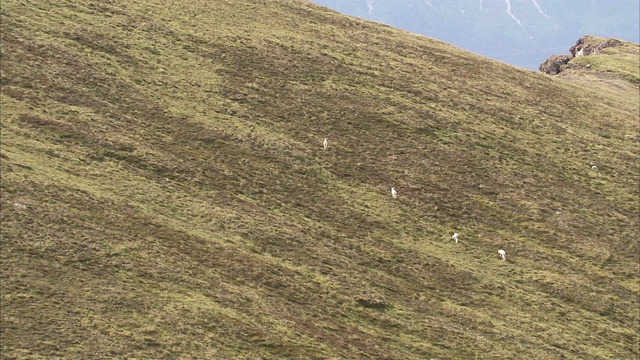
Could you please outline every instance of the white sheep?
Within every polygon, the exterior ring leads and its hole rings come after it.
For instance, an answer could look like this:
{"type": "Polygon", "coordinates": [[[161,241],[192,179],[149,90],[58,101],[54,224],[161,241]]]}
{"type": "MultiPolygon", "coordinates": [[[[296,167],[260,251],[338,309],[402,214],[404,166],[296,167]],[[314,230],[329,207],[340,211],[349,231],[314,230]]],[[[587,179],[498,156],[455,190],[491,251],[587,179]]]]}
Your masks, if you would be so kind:
{"type": "Polygon", "coordinates": [[[328,141],[326,137],[323,142],[323,149],[326,150],[328,146],[328,141]]]}
{"type": "Polygon", "coordinates": [[[504,250],[500,249],[499,248],[498,253],[501,257],[503,261],[506,261],[506,252],[504,250]]]}
{"type": "Polygon", "coordinates": [[[459,235],[458,233],[454,233],[452,237],[452,239],[454,239],[456,243],[458,243],[458,239],[459,235]]]}
{"type": "Polygon", "coordinates": [[[592,170],[596,170],[597,172],[598,168],[596,165],[592,165],[591,168],[592,170]]]}
{"type": "Polygon", "coordinates": [[[19,202],[14,202],[14,206],[20,209],[25,209],[26,207],[27,206],[23,203],[19,202]]]}
{"type": "Polygon", "coordinates": [[[392,197],[395,199],[397,198],[397,193],[394,187],[392,187],[391,190],[392,197]]]}

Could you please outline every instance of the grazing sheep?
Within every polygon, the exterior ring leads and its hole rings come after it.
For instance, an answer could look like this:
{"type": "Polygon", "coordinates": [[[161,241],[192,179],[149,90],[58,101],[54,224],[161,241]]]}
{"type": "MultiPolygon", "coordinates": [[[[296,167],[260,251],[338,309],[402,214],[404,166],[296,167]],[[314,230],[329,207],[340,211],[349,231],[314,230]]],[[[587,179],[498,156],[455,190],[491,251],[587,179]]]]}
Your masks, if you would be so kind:
{"type": "Polygon", "coordinates": [[[458,243],[458,239],[459,235],[458,233],[454,233],[452,237],[452,239],[454,239],[456,243],[458,243]]]}
{"type": "Polygon", "coordinates": [[[323,142],[323,149],[326,150],[328,146],[328,141],[326,137],[323,142]]]}
{"type": "Polygon", "coordinates": [[[394,187],[392,187],[391,190],[392,197],[395,199],[397,198],[397,193],[394,187]]]}
{"type": "Polygon", "coordinates": [[[591,168],[592,170],[596,170],[597,172],[598,168],[596,165],[592,165],[591,168]]]}
{"type": "Polygon", "coordinates": [[[498,253],[501,257],[503,261],[506,261],[506,252],[504,250],[500,249],[499,251],[498,249],[498,253]]]}
{"type": "Polygon", "coordinates": [[[14,202],[14,206],[20,209],[25,209],[26,207],[27,206],[23,203],[19,202],[14,202]]]}

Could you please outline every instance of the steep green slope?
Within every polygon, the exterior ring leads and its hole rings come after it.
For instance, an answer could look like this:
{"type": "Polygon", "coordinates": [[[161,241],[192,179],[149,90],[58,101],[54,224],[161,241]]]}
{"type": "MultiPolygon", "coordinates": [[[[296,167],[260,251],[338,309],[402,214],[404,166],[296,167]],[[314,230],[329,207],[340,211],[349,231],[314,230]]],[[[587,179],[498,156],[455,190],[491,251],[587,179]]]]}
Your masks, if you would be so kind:
{"type": "Polygon", "coordinates": [[[2,3],[1,148],[1,350],[3,358],[131,358],[202,359],[359,358],[398,359],[633,358],[639,352],[638,142],[638,88],[611,90],[521,70],[474,55],[434,40],[340,15],[304,1],[193,1],[181,3],[156,1],[9,1],[2,3]],[[498,248],[507,250],[507,262],[499,261],[498,248]],[[459,245],[449,239],[454,230],[461,235],[459,245]],[[398,199],[391,199],[390,186],[398,189],[398,199]]]}

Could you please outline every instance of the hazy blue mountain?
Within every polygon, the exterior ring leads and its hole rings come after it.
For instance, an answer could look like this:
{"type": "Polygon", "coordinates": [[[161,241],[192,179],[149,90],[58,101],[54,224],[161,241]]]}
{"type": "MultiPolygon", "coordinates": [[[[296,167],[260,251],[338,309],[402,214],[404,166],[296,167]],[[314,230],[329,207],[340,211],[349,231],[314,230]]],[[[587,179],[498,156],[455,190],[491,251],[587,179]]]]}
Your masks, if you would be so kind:
{"type": "Polygon", "coordinates": [[[317,3],[346,14],[376,21],[441,40],[485,56],[521,67],[535,69],[552,54],[567,54],[570,46],[583,35],[619,38],[639,43],[640,0],[454,0],[312,0],[317,3]]]}

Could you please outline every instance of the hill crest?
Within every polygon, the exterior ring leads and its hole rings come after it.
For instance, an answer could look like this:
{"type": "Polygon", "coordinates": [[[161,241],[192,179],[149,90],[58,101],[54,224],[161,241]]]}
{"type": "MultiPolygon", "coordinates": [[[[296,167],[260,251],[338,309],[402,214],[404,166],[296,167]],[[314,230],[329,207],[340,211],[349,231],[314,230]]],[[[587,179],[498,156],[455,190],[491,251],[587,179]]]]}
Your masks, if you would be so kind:
{"type": "Polygon", "coordinates": [[[570,55],[553,55],[540,66],[540,71],[548,74],[565,76],[577,73],[583,74],[586,72],[601,78],[609,78],[614,77],[628,81],[637,86],[640,82],[640,76],[638,67],[640,52],[639,45],[634,43],[612,38],[602,38],[587,35],[577,40],[576,44],[569,49],[570,55]]]}

